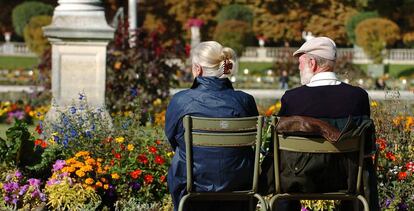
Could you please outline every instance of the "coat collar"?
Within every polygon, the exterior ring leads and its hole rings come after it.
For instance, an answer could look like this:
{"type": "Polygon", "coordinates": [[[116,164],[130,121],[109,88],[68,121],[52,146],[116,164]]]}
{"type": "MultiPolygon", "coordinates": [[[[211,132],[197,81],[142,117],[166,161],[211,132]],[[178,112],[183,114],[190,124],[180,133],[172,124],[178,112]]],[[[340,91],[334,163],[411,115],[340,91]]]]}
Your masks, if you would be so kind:
{"type": "Polygon", "coordinates": [[[233,89],[232,85],[230,80],[226,78],[222,78],[222,79],[215,77],[200,77],[200,76],[195,78],[191,87],[191,89],[194,89],[199,87],[204,89],[215,90],[233,89]]]}

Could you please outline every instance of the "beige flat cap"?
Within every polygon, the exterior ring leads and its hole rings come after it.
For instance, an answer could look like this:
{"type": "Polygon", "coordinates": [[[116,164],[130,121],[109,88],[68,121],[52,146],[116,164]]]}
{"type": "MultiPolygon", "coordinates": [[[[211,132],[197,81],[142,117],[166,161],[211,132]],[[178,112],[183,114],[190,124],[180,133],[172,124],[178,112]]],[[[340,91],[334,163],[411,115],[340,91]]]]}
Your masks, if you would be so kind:
{"type": "Polygon", "coordinates": [[[309,53],[326,59],[335,61],[336,59],[336,46],[335,42],[331,39],[327,37],[315,37],[305,42],[298,50],[293,53],[293,56],[299,56],[304,53],[309,53]]]}

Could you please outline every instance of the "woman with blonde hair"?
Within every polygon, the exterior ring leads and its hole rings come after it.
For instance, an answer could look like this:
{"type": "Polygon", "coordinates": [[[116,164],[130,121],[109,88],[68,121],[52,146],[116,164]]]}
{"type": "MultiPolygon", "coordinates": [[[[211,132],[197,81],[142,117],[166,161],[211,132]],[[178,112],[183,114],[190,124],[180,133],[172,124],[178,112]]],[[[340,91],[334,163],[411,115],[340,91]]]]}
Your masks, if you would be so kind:
{"type": "MultiPolygon", "coordinates": [[[[235,91],[229,79],[237,70],[237,60],[234,51],[214,41],[207,41],[199,44],[191,51],[194,81],[191,88],[177,93],[173,96],[167,109],[165,131],[168,140],[175,151],[168,175],[168,185],[174,205],[174,210],[177,210],[180,199],[186,194],[186,168],[184,134],[182,119],[185,115],[204,117],[224,118],[258,116],[256,104],[252,96],[241,91],[235,91]]],[[[233,190],[240,190],[249,186],[253,178],[254,153],[250,147],[233,149],[229,148],[193,147],[194,176],[194,186],[197,191],[214,192],[233,190]]],[[[199,202],[190,200],[185,210],[245,210],[249,208],[248,202],[199,202]]]]}

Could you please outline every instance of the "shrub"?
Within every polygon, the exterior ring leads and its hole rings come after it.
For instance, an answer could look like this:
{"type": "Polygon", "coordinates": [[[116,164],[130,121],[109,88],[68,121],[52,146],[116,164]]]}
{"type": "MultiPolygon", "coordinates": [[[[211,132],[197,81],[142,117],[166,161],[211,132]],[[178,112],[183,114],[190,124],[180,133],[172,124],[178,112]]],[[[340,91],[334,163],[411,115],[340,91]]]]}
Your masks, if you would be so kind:
{"type": "Polygon", "coordinates": [[[403,40],[404,44],[405,44],[410,47],[413,48],[414,46],[414,32],[407,32],[409,33],[405,33],[403,36],[403,40]]]}
{"type": "Polygon", "coordinates": [[[382,63],[383,57],[382,51],[388,46],[392,45],[399,39],[400,35],[400,30],[397,24],[396,24],[390,20],[383,18],[372,18],[363,21],[359,23],[355,30],[356,34],[356,38],[357,44],[361,46],[364,50],[374,61],[374,63],[382,63]]]}
{"type": "Polygon", "coordinates": [[[251,10],[249,8],[242,5],[234,4],[230,5],[228,5],[222,8],[218,14],[217,15],[216,19],[219,24],[229,20],[236,20],[245,22],[251,25],[253,20],[253,14],[251,10]]]}
{"type": "Polygon", "coordinates": [[[241,55],[244,50],[245,46],[247,46],[253,42],[253,33],[251,27],[248,23],[242,21],[234,20],[228,20],[219,24],[216,28],[214,34],[213,39],[219,42],[223,45],[231,48],[236,51],[237,55],[241,55]]]}
{"type": "Polygon", "coordinates": [[[351,43],[355,44],[356,42],[355,30],[358,24],[363,21],[370,18],[374,18],[379,17],[378,13],[375,11],[370,11],[368,12],[362,12],[355,15],[350,18],[346,22],[345,26],[348,38],[349,39],[351,43]]]}
{"type": "Polygon", "coordinates": [[[44,37],[42,27],[50,24],[52,20],[52,16],[36,16],[31,18],[29,22],[24,28],[24,36],[25,42],[30,50],[40,56],[43,55],[46,49],[50,48],[49,42],[48,41],[46,37],[44,37]]]}
{"type": "Polygon", "coordinates": [[[30,2],[25,2],[15,7],[12,12],[12,18],[13,26],[15,31],[19,36],[23,36],[24,27],[25,27],[32,17],[36,16],[45,15],[52,16],[53,14],[53,10],[54,10],[53,6],[39,2],[34,2],[28,1],[30,2]]]}
{"type": "Polygon", "coordinates": [[[143,29],[137,29],[135,48],[129,47],[129,34],[127,24],[123,22],[119,26],[116,33],[115,38],[108,48],[107,63],[106,98],[107,107],[111,113],[129,111],[133,111],[139,106],[140,111],[136,111],[145,115],[141,118],[142,122],[152,122],[154,114],[160,112],[166,108],[167,102],[163,100],[168,98],[171,85],[178,83],[177,79],[175,75],[179,68],[174,64],[170,62],[173,55],[170,46],[163,44],[163,35],[156,31],[152,32],[148,32],[143,29]]]}

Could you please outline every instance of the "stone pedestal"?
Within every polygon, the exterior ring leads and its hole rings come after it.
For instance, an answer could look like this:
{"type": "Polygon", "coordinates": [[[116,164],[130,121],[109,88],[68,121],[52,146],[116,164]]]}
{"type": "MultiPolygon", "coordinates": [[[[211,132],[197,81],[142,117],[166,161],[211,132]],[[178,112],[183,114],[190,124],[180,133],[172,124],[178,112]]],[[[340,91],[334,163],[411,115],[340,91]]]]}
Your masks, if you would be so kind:
{"type": "Polygon", "coordinates": [[[109,26],[106,22],[104,11],[100,0],[58,0],[59,5],[55,9],[51,25],[44,27],[44,33],[51,43],[52,47],[52,91],[54,102],[48,116],[52,117],[57,110],[65,110],[75,100],[79,98],[79,93],[85,94],[88,100],[90,106],[101,108],[105,106],[106,52],[107,43],[114,37],[114,29],[109,26]]]}

